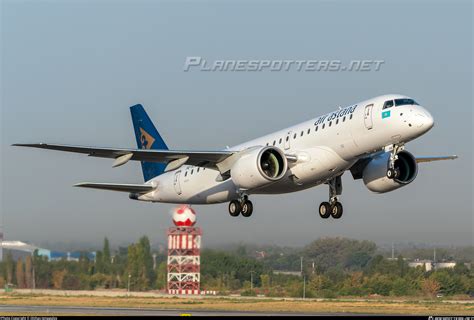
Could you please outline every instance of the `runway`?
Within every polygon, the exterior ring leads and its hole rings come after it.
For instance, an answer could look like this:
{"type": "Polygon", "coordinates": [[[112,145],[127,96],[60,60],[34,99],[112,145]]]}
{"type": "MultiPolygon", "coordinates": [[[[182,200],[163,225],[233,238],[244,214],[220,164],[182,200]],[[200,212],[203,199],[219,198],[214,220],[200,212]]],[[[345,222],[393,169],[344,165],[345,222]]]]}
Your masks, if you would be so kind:
{"type": "Polygon", "coordinates": [[[228,311],[196,310],[189,310],[142,308],[125,308],[103,307],[84,307],[62,306],[35,306],[13,305],[0,305],[0,316],[10,312],[16,315],[73,315],[95,315],[112,316],[116,315],[127,316],[180,316],[184,315],[199,316],[291,316],[311,316],[334,315],[353,315],[355,314],[341,313],[290,313],[262,312],[228,311]]]}

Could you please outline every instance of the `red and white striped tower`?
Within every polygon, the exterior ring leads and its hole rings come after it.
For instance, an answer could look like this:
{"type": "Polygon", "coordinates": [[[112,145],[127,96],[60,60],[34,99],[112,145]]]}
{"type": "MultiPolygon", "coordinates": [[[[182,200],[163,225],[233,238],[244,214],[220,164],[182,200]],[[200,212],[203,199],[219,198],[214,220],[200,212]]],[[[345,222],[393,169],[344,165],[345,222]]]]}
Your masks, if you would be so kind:
{"type": "Polygon", "coordinates": [[[200,294],[200,253],[202,230],[198,227],[194,227],[196,220],[196,215],[193,209],[188,206],[182,206],[175,209],[173,213],[173,220],[175,227],[168,228],[168,242],[167,281],[168,294],[200,294]]]}

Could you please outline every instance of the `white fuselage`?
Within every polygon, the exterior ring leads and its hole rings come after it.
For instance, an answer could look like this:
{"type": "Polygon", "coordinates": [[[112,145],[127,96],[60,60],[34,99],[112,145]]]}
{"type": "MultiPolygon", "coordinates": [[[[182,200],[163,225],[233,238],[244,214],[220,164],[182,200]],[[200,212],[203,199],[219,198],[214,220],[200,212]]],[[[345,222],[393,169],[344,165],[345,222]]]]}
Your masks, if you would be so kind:
{"type": "MultiPolygon", "coordinates": [[[[357,103],[330,113],[227,149],[239,151],[258,146],[274,146],[279,148],[286,154],[297,158],[297,161],[288,163],[288,171],[282,179],[257,189],[245,190],[245,194],[274,194],[294,192],[316,186],[342,174],[361,158],[380,151],[386,147],[395,144],[405,143],[418,137],[428,131],[433,125],[433,118],[424,108],[416,104],[396,106],[383,110],[384,101],[408,97],[399,95],[385,95],[357,103]]],[[[240,191],[231,178],[220,182],[220,171],[194,166],[185,165],[175,170],[165,173],[147,182],[157,187],[154,191],[140,196],[139,200],[170,203],[197,204],[208,204],[226,202],[238,198],[240,191]]]]}

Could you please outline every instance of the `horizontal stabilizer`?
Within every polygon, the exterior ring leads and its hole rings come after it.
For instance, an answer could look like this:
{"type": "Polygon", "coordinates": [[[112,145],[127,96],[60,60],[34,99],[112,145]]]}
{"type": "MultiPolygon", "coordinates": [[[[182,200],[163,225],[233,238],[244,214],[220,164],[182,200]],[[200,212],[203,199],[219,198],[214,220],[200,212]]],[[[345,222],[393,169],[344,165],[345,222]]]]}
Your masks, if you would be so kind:
{"type": "Polygon", "coordinates": [[[151,185],[139,184],[125,184],[103,183],[93,183],[86,182],[82,183],[78,183],[73,186],[80,187],[98,189],[114,191],[134,193],[145,193],[153,191],[156,187],[151,185]]]}

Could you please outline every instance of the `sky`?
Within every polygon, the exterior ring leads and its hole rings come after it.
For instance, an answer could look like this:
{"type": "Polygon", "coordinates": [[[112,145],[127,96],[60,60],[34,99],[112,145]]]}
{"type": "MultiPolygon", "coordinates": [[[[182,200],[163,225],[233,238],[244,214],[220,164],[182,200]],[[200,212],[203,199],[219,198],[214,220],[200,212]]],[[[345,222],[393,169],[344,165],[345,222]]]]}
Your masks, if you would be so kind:
{"type": "Polygon", "coordinates": [[[239,242],[293,246],[301,246],[321,237],[346,237],[371,240],[378,243],[407,242],[441,245],[473,245],[473,176],[472,172],[473,120],[473,47],[472,3],[467,1],[197,1],[24,1],[1,0],[1,211],[6,239],[45,243],[99,243],[106,235],[114,244],[134,241],[146,233],[154,243],[164,241],[167,228],[172,225],[170,214],[173,205],[130,201],[127,194],[75,188],[73,184],[84,181],[127,183],[143,183],[140,166],[136,162],[114,169],[110,160],[44,150],[10,147],[14,143],[43,142],[97,146],[136,147],[128,106],[143,103],[170,149],[217,150],[237,144],[381,94],[400,93],[413,97],[435,117],[435,127],[425,135],[407,145],[407,150],[418,156],[458,154],[459,160],[420,164],[418,176],[413,183],[396,191],[380,195],[369,192],[361,180],[354,180],[348,171],[343,177],[344,218],[322,220],[317,213],[319,202],[327,200],[327,185],[296,193],[268,196],[252,196],[254,211],[252,218],[229,217],[226,204],[195,206],[205,245],[239,242]],[[191,56],[199,56],[207,60],[247,59],[384,60],[379,71],[327,72],[223,72],[183,71],[184,61],[191,56]]]}

